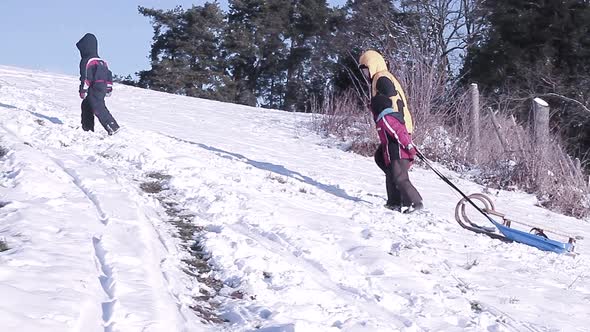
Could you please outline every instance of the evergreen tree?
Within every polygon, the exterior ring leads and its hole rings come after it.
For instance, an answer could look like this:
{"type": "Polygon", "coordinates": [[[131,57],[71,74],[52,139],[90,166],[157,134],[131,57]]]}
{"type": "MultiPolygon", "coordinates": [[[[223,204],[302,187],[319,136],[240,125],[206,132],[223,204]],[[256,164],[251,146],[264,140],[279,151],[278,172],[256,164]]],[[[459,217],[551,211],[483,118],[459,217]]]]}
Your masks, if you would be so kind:
{"type": "Polygon", "coordinates": [[[232,85],[230,100],[237,103],[255,106],[257,103],[256,90],[258,75],[257,71],[258,57],[258,45],[255,39],[256,30],[261,19],[261,14],[264,0],[229,0],[229,12],[227,15],[227,25],[224,32],[223,53],[227,61],[228,68],[231,78],[231,87],[232,85]]]}
{"type": "Polygon", "coordinates": [[[280,109],[284,109],[284,98],[286,87],[286,61],[288,54],[286,39],[288,38],[286,33],[289,22],[288,18],[290,0],[266,0],[263,9],[263,19],[258,30],[258,40],[260,40],[260,75],[258,81],[258,95],[261,99],[261,106],[266,107],[280,109]]]}
{"type": "Polygon", "coordinates": [[[136,79],[135,79],[129,74],[125,76],[116,74],[114,74],[113,77],[113,82],[131,86],[142,87],[136,79]]]}
{"type": "Polygon", "coordinates": [[[330,36],[332,12],[328,6],[326,0],[292,0],[290,9],[288,29],[287,33],[289,45],[289,53],[286,61],[287,79],[285,99],[285,110],[302,110],[309,109],[309,101],[312,96],[321,98],[330,80],[332,67],[331,56],[334,52],[330,47],[330,36]]]}
{"type": "Polygon", "coordinates": [[[225,62],[221,54],[221,46],[222,34],[225,27],[224,15],[217,3],[207,3],[202,6],[195,6],[184,11],[181,7],[166,11],[139,7],[139,12],[152,20],[154,35],[151,53],[151,70],[140,73],[140,83],[150,88],[163,91],[191,96],[222,100],[226,100],[224,91],[230,78],[225,73],[225,62]]]}
{"type": "Polygon", "coordinates": [[[326,52],[328,45],[326,38],[329,31],[330,10],[325,0],[231,0],[229,4],[228,25],[225,35],[224,47],[235,89],[234,101],[266,107],[302,111],[307,108],[310,95],[321,93],[329,79],[329,56],[326,52]]]}
{"type": "Polygon", "coordinates": [[[224,50],[225,56],[228,60],[228,69],[231,75],[234,86],[233,101],[250,105],[260,105],[266,107],[279,108],[283,106],[285,79],[284,71],[286,54],[285,32],[288,21],[288,0],[229,0],[228,26],[225,32],[224,50]]]}
{"type": "Polygon", "coordinates": [[[479,44],[471,49],[464,67],[464,73],[472,80],[492,89],[504,87],[531,91],[538,93],[554,92],[554,87],[542,80],[549,77],[564,79],[564,83],[574,83],[583,79],[584,73],[590,69],[590,2],[581,0],[549,0],[545,1],[507,0],[489,0],[484,4],[490,14],[487,18],[489,28],[479,44]]]}
{"type": "Polygon", "coordinates": [[[159,10],[140,7],[140,13],[152,20],[154,31],[154,41],[151,52],[151,69],[140,73],[140,84],[151,88],[169,92],[228,101],[255,106],[302,111],[308,108],[310,97],[321,95],[329,84],[335,53],[330,44],[333,22],[332,13],[325,0],[229,0],[229,13],[225,16],[216,4],[207,4],[189,9],[159,10]]]}

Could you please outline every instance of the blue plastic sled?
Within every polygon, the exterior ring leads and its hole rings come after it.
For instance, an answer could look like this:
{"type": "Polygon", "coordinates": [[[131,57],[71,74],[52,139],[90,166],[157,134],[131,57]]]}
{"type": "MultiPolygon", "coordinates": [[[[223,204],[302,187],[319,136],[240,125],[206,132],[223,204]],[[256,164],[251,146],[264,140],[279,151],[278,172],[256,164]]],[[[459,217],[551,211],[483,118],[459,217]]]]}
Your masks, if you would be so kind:
{"type": "Polygon", "coordinates": [[[560,254],[569,252],[573,251],[573,245],[570,243],[565,243],[553,240],[537,235],[529,233],[508,227],[501,224],[492,220],[493,223],[497,228],[506,238],[515,242],[522,243],[531,246],[535,247],[541,250],[555,252],[560,254]]]}
{"type": "Polygon", "coordinates": [[[495,211],[493,203],[490,198],[483,194],[476,193],[462,199],[457,205],[455,212],[455,219],[465,229],[497,239],[504,241],[522,243],[536,248],[541,250],[553,252],[561,254],[566,253],[573,254],[577,237],[557,233],[557,232],[546,230],[533,226],[531,232],[536,231],[537,233],[528,233],[524,231],[510,227],[512,223],[526,225],[526,224],[507,219],[504,214],[495,211]],[[480,210],[493,225],[494,227],[489,226],[487,227],[474,223],[468,218],[465,207],[468,199],[472,201],[478,201],[484,205],[480,210]],[[544,232],[552,233],[552,234],[567,238],[569,242],[562,242],[548,238],[544,232]],[[490,215],[502,218],[502,222],[495,221],[490,215]]]}

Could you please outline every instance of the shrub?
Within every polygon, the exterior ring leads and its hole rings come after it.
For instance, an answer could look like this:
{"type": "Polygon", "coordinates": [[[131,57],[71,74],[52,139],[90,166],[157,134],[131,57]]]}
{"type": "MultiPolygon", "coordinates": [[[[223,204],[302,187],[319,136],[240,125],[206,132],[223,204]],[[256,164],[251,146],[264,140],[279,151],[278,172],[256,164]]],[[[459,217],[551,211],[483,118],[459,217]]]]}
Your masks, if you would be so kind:
{"type": "Polygon", "coordinates": [[[319,133],[325,136],[332,136],[344,141],[348,142],[347,149],[359,154],[367,156],[372,155],[376,148],[378,141],[370,111],[364,106],[358,102],[359,98],[355,92],[350,90],[342,94],[333,96],[326,98],[321,104],[316,101],[312,102],[312,106],[311,110],[314,116],[312,118],[312,127],[319,133]]]}

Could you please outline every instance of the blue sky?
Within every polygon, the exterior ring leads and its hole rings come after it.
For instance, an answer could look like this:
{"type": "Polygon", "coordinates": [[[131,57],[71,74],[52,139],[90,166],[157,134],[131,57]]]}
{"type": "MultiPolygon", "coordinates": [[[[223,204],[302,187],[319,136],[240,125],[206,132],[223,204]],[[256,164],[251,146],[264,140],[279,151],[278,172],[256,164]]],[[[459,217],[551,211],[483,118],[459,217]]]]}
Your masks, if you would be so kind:
{"type": "MultiPolygon", "coordinates": [[[[143,69],[149,69],[149,62],[148,58],[153,32],[149,19],[140,15],[137,10],[138,5],[156,8],[173,8],[178,5],[188,8],[194,4],[201,5],[206,1],[150,0],[135,1],[129,0],[101,0],[97,1],[79,0],[0,0],[0,61],[0,65],[9,65],[74,75],[78,74],[79,54],[74,44],[86,33],[93,32],[99,40],[99,55],[108,61],[113,72],[120,75],[132,74],[143,69]]],[[[222,8],[227,8],[227,1],[220,1],[222,8]]],[[[344,3],[344,0],[335,0],[330,3],[344,3]]]]}

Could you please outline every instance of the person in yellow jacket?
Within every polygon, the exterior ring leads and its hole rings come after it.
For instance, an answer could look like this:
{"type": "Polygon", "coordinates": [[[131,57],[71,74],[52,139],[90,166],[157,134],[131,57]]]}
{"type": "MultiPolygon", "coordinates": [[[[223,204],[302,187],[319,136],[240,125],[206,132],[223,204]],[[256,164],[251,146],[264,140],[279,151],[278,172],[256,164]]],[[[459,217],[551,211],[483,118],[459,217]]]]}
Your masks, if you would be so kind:
{"type": "Polygon", "coordinates": [[[410,181],[408,171],[416,154],[416,150],[411,140],[411,135],[413,131],[413,123],[404,91],[398,81],[388,70],[385,60],[378,52],[370,50],[363,53],[359,60],[359,67],[370,84],[371,100],[371,109],[376,125],[381,144],[375,153],[375,160],[378,166],[382,169],[386,176],[387,202],[385,206],[390,209],[408,213],[423,208],[422,197],[410,181]]]}

